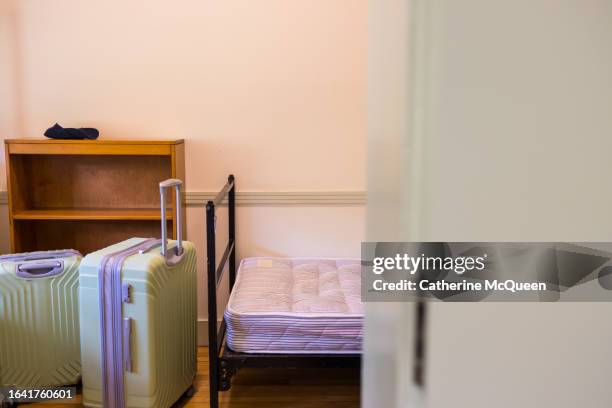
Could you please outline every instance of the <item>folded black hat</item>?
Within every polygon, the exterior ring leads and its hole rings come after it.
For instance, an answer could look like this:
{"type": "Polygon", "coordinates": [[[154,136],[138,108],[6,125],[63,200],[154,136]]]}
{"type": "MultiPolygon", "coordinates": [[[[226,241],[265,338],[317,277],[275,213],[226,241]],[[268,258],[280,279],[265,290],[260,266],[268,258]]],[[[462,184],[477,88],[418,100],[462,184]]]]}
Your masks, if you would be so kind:
{"type": "Polygon", "coordinates": [[[99,131],[94,128],[64,128],[57,123],[45,131],[44,135],[49,138],[54,139],[97,139],[99,135],[99,131]]]}

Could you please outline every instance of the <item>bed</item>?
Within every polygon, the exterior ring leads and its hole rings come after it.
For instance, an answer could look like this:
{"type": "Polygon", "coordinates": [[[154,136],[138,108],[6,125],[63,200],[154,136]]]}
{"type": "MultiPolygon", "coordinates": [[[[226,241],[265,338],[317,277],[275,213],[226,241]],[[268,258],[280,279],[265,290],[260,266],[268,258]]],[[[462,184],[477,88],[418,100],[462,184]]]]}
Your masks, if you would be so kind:
{"type": "Polygon", "coordinates": [[[254,353],[360,353],[363,335],[363,305],[361,301],[360,261],[347,259],[277,258],[246,258],[241,262],[234,287],[231,293],[224,316],[227,326],[227,346],[235,352],[254,353]]]}
{"type": "Polygon", "coordinates": [[[360,367],[363,330],[363,306],[361,302],[360,260],[312,258],[247,258],[242,261],[237,274],[235,256],[235,177],[230,175],[225,186],[206,206],[209,364],[210,407],[218,408],[218,392],[231,388],[231,378],[239,368],[287,368],[360,367]],[[218,263],[216,259],[216,220],[215,209],[227,200],[228,209],[228,242],[218,263]],[[229,271],[230,298],[221,323],[217,328],[217,295],[225,270],[229,271]]]}

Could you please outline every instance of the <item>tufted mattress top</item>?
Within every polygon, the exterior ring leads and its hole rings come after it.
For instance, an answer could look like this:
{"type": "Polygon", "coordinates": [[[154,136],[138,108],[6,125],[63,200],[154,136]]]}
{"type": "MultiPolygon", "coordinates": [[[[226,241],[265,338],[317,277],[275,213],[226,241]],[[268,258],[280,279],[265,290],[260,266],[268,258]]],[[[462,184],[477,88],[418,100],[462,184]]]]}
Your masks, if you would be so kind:
{"type": "Polygon", "coordinates": [[[360,353],[363,330],[363,305],[361,301],[361,269],[359,260],[292,258],[246,258],[241,262],[235,283],[225,313],[228,346],[235,351],[255,353],[360,353]]]}

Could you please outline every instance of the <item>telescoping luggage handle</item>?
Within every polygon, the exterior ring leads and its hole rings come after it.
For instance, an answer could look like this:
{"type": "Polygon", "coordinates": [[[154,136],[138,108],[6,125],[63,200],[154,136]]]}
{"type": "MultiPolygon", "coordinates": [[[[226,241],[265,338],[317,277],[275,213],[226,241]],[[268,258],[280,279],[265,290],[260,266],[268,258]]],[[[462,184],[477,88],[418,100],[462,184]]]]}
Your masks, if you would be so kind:
{"type": "Polygon", "coordinates": [[[160,190],[161,206],[161,253],[166,259],[168,263],[175,263],[179,261],[183,254],[182,239],[182,217],[181,194],[182,181],[178,179],[168,179],[159,183],[160,190]],[[176,217],[177,244],[173,252],[168,249],[167,235],[166,208],[166,189],[170,188],[175,186],[176,197],[175,201],[176,217]]]}

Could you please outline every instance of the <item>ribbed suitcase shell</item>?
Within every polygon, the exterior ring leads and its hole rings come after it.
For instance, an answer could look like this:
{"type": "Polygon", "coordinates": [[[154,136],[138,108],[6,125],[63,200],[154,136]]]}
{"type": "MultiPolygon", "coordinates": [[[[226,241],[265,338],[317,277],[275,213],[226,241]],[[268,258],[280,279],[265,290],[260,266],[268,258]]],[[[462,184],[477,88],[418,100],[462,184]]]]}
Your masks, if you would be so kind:
{"type": "MultiPolygon", "coordinates": [[[[125,373],[125,407],[170,407],[192,385],[196,372],[197,345],[196,341],[197,301],[196,262],[195,247],[189,242],[183,241],[184,255],[181,261],[173,266],[168,266],[156,247],[145,253],[133,255],[126,259],[122,269],[122,283],[132,286],[130,303],[124,303],[122,317],[133,319],[130,349],[132,358],[132,370],[125,373]]],[[[145,240],[138,238],[133,238],[90,254],[83,258],[80,269],[80,300],[83,401],[85,406],[102,407],[101,335],[98,278],[99,265],[104,255],[126,249],[145,240]]]]}
{"type": "Polygon", "coordinates": [[[58,386],[78,383],[80,374],[79,322],[78,311],[78,269],[81,257],[75,250],[73,255],[57,258],[51,258],[52,254],[66,251],[47,251],[26,254],[37,256],[41,262],[48,254],[50,259],[61,259],[64,263],[64,271],[59,275],[32,279],[16,277],[17,262],[0,258],[0,385],[22,387],[58,386]]]}

